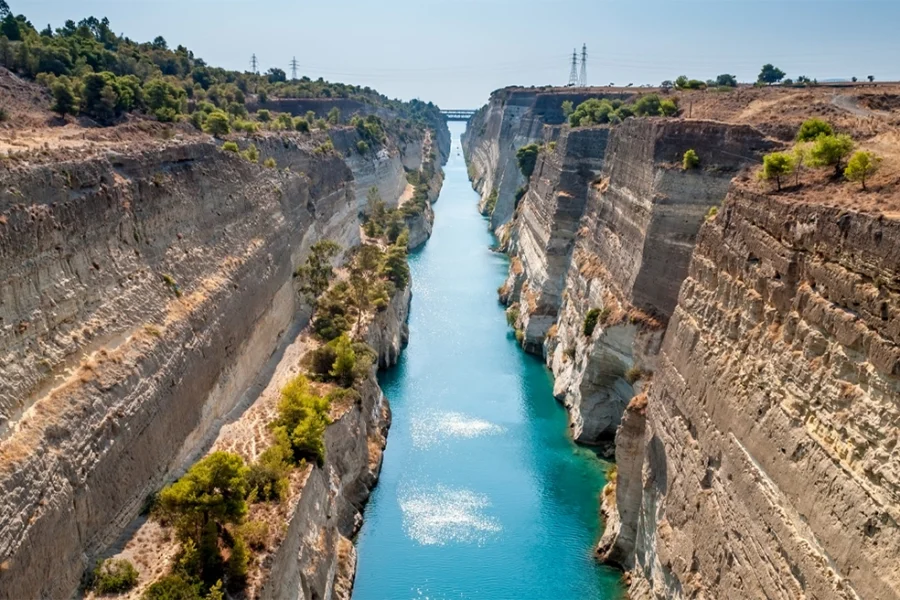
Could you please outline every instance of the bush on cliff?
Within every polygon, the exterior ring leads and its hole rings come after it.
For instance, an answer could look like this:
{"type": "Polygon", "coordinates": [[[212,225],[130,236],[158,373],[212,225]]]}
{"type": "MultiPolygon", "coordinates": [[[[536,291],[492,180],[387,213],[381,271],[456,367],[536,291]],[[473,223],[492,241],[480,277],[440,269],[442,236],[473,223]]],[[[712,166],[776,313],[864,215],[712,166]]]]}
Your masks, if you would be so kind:
{"type": "Polygon", "coordinates": [[[688,149],[684,154],[682,164],[684,170],[690,170],[699,167],[700,163],[700,159],[696,151],[692,149],[688,149]]]}
{"type": "Polygon", "coordinates": [[[797,142],[813,142],[821,135],[832,136],[834,132],[830,124],[820,119],[814,118],[805,121],[799,129],[796,138],[797,142]]]}
{"type": "Polygon", "coordinates": [[[204,123],[204,130],[211,135],[218,136],[227,135],[231,129],[228,115],[223,111],[217,110],[208,114],[204,123]]]}
{"type": "Polygon", "coordinates": [[[526,179],[530,178],[536,165],[537,158],[541,148],[538,144],[533,143],[522,147],[517,150],[516,155],[518,166],[521,172],[526,179]]]}
{"type": "Polygon", "coordinates": [[[282,436],[286,435],[290,441],[294,461],[298,462],[302,459],[313,460],[321,466],[324,462],[325,453],[324,440],[325,429],[330,422],[328,415],[330,408],[329,400],[312,392],[305,376],[299,374],[281,390],[281,398],[278,404],[278,417],[273,425],[277,430],[282,429],[282,436]]]}
{"type": "Polygon", "coordinates": [[[601,314],[601,310],[597,308],[593,308],[587,312],[583,323],[583,334],[587,337],[591,337],[593,334],[601,314]]]}
{"type": "Polygon", "coordinates": [[[320,338],[327,342],[350,330],[352,322],[349,312],[350,304],[350,291],[348,282],[339,282],[322,295],[317,302],[315,317],[313,321],[313,329],[320,338]]]}
{"type": "Polygon", "coordinates": [[[407,252],[406,247],[395,244],[391,246],[386,250],[380,272],[381,275],[393,283],[397,289],[405,289],[409,283],[410,273],[407,258],[407,252]]]}
{"type": "Polygon", "coordinates": [[[324,239],[312,245],[305,263],[295,271],[294,275],[298,280],[299,290],[309,304],[315,308],[317,300],[327,289],[334,275],[332,261],[337,257],[341,250],[340,244],[328,239],[324,239]]]}
{"type": "Polygon", "coordinates": [[[136,586],[138,579],[138,572],[130,561],[123,559],[107,559],[99,562],[92,575],[93,582],[92,589],[99,594],[121,594],[136,586]]]}
{"type": "Polygon", "coordinates": [[[239,153],[239,147],[237,143],[233,141],[227,141],[222,145],[222,150],[228,152],[239,153]]]}
{"type": "Polygon", "coordinates": [[[275,428],[274,433],[275,442],[262,453],[257,461],[250,466],[247,477],[249,492],[248,501],[253,502],[278,501],[285,498],[289,487],[288,476],[293,464],[293,450],[287,432],[282,428],[275,428]]]}
{"type": "Polygon", "coordinates": [[[496,207],[499,195],[498,190],[494,187],[485,202],[484,208],[485,212],[488,216],[492,215],[496,207]]]}

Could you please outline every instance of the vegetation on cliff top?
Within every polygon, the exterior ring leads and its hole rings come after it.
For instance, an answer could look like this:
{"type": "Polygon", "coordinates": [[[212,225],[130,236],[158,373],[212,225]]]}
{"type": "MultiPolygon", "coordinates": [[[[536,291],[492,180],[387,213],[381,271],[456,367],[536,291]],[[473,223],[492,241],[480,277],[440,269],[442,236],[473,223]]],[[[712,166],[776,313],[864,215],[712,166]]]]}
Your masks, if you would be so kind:
{"type": "Polygon", "coordinates": [[[848,134],[836,134],[830,124],[822,120],[813,118],[806,121],[800,127],[796,136],[797,143],[790,152],[773,152],[763,157],[763,166],[758,175],[759,179],[775,182],[776,190],[781,190],[784,180],[791,175],[795,175],[795,187],[801,186],[801,172],[804,167],[833,167],[832,181],[842,177],[849,181],[859,182],[863,190],[866,190],[866,182],[878,169],[881,163],[881,158],[870,152],[860,150],[854,152],[854,140],[848,134]]]}
{"type": "Polygon", "coordinates": [[[662,99],[656,94],[641,95],[632,103],[626,103],[618,99],[605,99],[591,98],[581,103],[569,116],[569,124],[573,127],[582,127],[607,123],[614,124],[619,123],[628,117],[665,116],[676,116],[679,111],[676,98],[662,99]]]}
{"type": "Polygon", "coordinates": [[[265,103],[272,99],[345,99],[389,109],[399,117],[423,125],[437,127],[444,121],[436,105],[416,100],[405,102],[389,99],[370,88],[309,78],[289,79],[283,70],[273,67],[263,74],[233,71],[210,66],[183,46],[171,48],[163,36],[142,44],[115,34],[108,19],[89,17],[77,22],[70,20],[54,31],[49,26],[39,32],[24,15],[13,15],[4,1],[0,6],[0,65],[48,86],[54,98],[55,109],[61,114],[84,114],[103,124],[111,123],[126,112],[143,112],[161,121],[173,121],[198,110],[205,112],[201,106],[208,104],[235,119],[245,118],[252,103],[265,103]]]}

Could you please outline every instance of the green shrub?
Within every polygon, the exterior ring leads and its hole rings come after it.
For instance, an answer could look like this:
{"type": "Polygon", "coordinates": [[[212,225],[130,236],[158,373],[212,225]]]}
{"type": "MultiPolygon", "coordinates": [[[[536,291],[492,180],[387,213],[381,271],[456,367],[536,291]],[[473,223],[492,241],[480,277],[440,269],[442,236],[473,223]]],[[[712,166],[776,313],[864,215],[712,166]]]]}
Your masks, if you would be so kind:
{"type": "Polygon", "coordinates": [[[263,521],[249,521],[240,526],[239,531],[240,536],[244,539],[250,548],[258,551],[266,549],[269,536],[269,528],[267,523],[263,521]]]}
{"type": "Polygon", "coordinates": [[[513,306],[506,310],[506,318],[507,322],[510,327],[515,327],[518,321],[520,314],[518,307],[513,306]]]}
{"type": "Polygon", "coordinates": [[[176,574],[171,574],[163,578],[149,586],[143,595],[143,600],[202,600],[199,582],[192,582],[180,575],[176,574]]]}
{"type": "Polygon", "coordinates": [[[659,96],[656,94],[649,94],[640,97],[634,104],[634,114],[638,116],[655,116],[661,114],[661,102],[659,96]]]}
{"type": "Polygon", "coordinates": [[[713,219],[717,216],[718,212],[718,207],[714,206],[710,207],[705,216],[705,221],[708,221],[713,219]]]}
{"type": "Polygon", "coordinates": [[[269,157],[263,163],[265,167],[275,169],[273,168],[277,168],[277,164],[274,158],[273,157],[269,157]]]}
{"type": "Polygon", "coordinates": [[[359,140],[357,143],[357,149],[360,154],[364,154],[369,151],[369,147],[368,143],[363,140],[359,140]]]}
{"type": "Polygon", "coordinates": [[[208,133],[217,136],[227,135],[231,129],[228,115],[224,111],[216,110],[208,115],[204,123],[204,130],[208,133]]]}
{"type": "Polygon", "coordinates": [[[250,494],[254,501],[278,501],[286,498],[289,484],[288,477],[293,461],[293,451],[286,431],[277,428],[274,432],[275,442],[261,454],[257,461],[250,466],[247,475],[247,482],[250,494]]]}
{"type": "Polygon", "coordinates": [[[298,117],[293,120],[294,129],[299,132],[308,133],[310,130],[310,126],[309,121],[301,117],[298,117]]]}
{"type": "Polygon", "coordinates": [[[258,149],[252,144],[241,154],[245,159],[252,163],[257,163],[259,159],[259,154],[258,149]]]}
{"type": "Polygon", "coordinates": [[[820,119],[813,118],[805,121],[801,126],[798,131],[796,138],[798,142],[810,142],[815,141],[821,135],[832,136],[834,133],[832,126],[828,123],[820,119]]]}
{"type": "Polygon", "coordinates": [[[673,117],[677,115],[679,111],[676,101],[673,99],[665,99],[660,102],[659,110],[659,114],[666,117],[673,117]]]}
{"type": "Polygon", "coordinates": [[[525,336],[523,331],[519,329],[516,329],[514,333],[516,341],[520,344],[522,344],[524,340],[525,336]]]}
{"type": "Polygon", "coordinates": [[[328,154],[334,152],[334,146],[332,140],[329,138],[324,142],[317,147],[314,152],[317,154],[328,154]]]}
{"type": "Polygon", "coordinates": [[[341,246],[332,240],[324,239],[312,245],[304,264],[295,271],[294,276],[298,279],[299,290],[309,304],[315,308],[318,299],[327,289],[334,275],[332,261],[337,257],[341,250],[341,246]]]}
{"type": "Polygon", "coordinates": [[[330,422],[328,415],[330,404],[328,399],[317,395],[310,390],[307,379],[302,375],[298,375],[283,388],[278,406],[278,416],[274,426],[282,428],[289,437],[295,461],[302,459],[315,460],[320,466],[324,464],[325,453],[324,438],[325,429],[330,422]]]}
{"type": "Polygon", "coordinates": [[[690,170],[699,167],[700,163],[700,159],[696,151],[692,149],[688,149],[683,156],[683,160],[682,165],[684,170],[690,170]]]}
{"type": "Polygon", "coordinates": [[[541,147],[537,143],[532,143],[518,149],[516,153],[517,164],[521,172],[526,179],[530,178],[534,170],[541,147]]]}
{"type": "Polygon", "coordinates": [[[485,203],[485,211],[487,215],[492,215],[496,207],[498,199],[498,192],[496,188],[491,191],[485,203]]]}
{"type": "Polygon", "coordinates": [[[593,308],[588,311],[583,322],[583,334],[587,337],[591,337],[595,329],[601,313],[601,309],[593,308]]]}
{"type": "Polygon", "coordinates": [[[121,559],[105,559],[98,564],[93,573],[93,589],[99,594],[119,594],[131,590],[138,582],[138,572],[129,560],[121,559]]]}
{"type": "Polygon", "coordinates": [[[256,116],[257,120],[261,122],[266,123],[271,121],[271,112],[266,109],[261,109],[256,112],[256,116]]]}
{"type": "Polygon", "coordinates": [[[224,151],[237,153],[239,152],[239,148],[236,142],[231,141],[227,141],[223,144],[222,149],[224,151]]]}

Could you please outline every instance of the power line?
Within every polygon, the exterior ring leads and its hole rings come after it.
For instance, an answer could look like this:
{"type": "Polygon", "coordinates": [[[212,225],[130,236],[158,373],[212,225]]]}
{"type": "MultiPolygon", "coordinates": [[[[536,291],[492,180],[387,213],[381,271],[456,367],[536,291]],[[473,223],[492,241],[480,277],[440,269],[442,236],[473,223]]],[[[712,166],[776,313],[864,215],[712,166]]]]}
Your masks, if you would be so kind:
{"type": "Polygon", "coordinates": [[[254,52],[251,58],[250,65],[251,63],[252,73],[254,74],[258,74],[258,61],[257,57],[254,52]]]}
{"type": "Polygon", "coordinates": [[[298,63],[296,59],[296,57],[293,57],[290,63],[292,75],[292,80],[296,81],[297,79],[298,63]]]}

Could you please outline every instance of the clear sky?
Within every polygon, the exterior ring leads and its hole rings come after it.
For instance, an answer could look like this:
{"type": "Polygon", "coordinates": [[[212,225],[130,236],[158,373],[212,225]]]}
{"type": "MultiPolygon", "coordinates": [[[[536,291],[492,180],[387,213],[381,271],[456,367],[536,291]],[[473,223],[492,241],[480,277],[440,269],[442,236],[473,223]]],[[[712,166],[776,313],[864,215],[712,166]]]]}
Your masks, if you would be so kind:
{"type": "Polygon", "coordinates": [[[55,28],[68,18],[109,17],[113,30],[141,42],[163,35],[172,47],[182,43],[212,65],[249,70],[250,55],[257,54],[263,70],[275,66],[289,72],[289,61],[295,55],[304,75],[370,86],[392,97],[430,99],[445,108],[474,108],[484,103],[492,90],[508,85],[566,84],[573,48],[588,43],[588,82],[595,85],[657,83],[683,74],[704,80],[728,71],[743,81],[754,81],[761,65],[770,61],[793,77],[804,75],[817,79],[875,76],[877,80],[900,79],[900,0],[477,0],[8,0],[14,13],[24,13],[39,29],[49,23],[55,28]]]}

